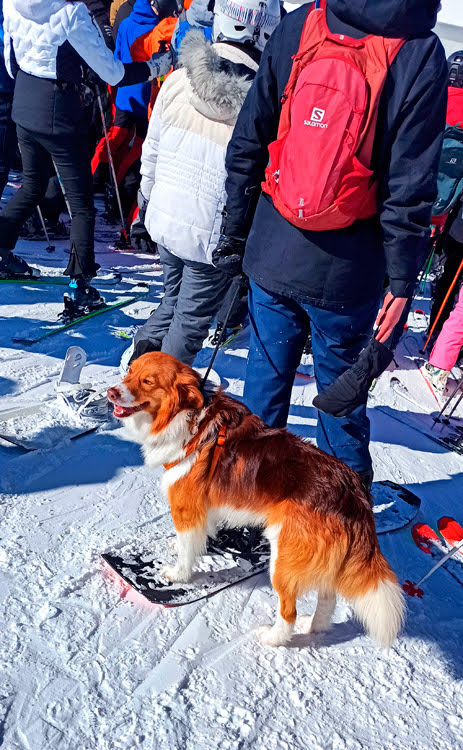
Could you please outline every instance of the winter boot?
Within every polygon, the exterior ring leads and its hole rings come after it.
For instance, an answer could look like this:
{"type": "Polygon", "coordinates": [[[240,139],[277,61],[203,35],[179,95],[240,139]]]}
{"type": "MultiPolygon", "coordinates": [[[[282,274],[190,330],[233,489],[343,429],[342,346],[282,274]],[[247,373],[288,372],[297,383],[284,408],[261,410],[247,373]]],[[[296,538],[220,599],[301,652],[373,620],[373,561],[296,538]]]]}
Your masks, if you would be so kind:
{"type": "Polygon", "coordinates": [[[100,295],[97,289],[90,285],[91,277],[79,277],[70,281],[68,291],[64,295],[64,310],[61,317],[64,319],[69,318],[70,320],[87,314],[105,305],[105,300],[100,295]]]}
{"type": "Polygon", "coordinates": [[[11,250],[0,249],[0,279],[27,279],[40,277],[40,272],[38,269],[31,267],[21,258],[10,251],[11,250]]]}
{"type": "Polygon", "coordinates": [[[440,396],[444,395],[446,389],[447,381],[450,372],[434,366],[429,363],[424,363],[426,364],[420,369],[424,377],[431,385],[440,396]]]}

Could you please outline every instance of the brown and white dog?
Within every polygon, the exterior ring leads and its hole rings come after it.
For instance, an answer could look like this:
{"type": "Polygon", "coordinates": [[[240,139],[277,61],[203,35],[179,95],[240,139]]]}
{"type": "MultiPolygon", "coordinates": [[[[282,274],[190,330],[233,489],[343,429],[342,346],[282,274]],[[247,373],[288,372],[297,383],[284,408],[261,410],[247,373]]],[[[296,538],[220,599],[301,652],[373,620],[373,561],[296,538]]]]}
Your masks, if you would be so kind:
{"type": "Polygon", "coordinates": [[[178,559],[175,565],[163,567],[163,574],[168,580],[185,582],[190,579],[195,561],[204,551],[208,535],[214,535],[217,526],[261,526],[271,545],[270,573],[272,584],[279,598],[279,612],[274,625],[259,628],[259,637],[266,645],[279,646],[290,640],[295,625],[297,598],[308,590],[318,590],[318,605],[306,631],[316,632],[329,628],[338,592],[347,599],[356,615],[380,645],[389,646],[394,640],[402,624],[404,609],[403,596],[396,577],[379,549],[370,501],[356,473],[340,461],[284,429],[269,428],[243,405],[218,389],[207,402],[199,387],[201,378],[192,368],[163,353],[148,353],[135,360],[122,384],[108,389],[108,397],[113,404],[115,416],[124,420],[132,435],[141,444],[146,464],[152,468],[164,464],[163,489],[167,493],[177,536],[178,559]]]}

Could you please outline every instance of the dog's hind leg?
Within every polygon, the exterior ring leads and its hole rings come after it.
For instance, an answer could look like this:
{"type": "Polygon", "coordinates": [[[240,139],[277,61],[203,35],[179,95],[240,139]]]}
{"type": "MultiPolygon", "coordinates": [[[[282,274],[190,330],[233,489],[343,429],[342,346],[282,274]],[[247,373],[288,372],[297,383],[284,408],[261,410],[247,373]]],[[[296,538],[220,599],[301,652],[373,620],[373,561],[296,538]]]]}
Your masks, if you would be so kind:
{"type": "Polygon", "coordinates": [[[298,623],[301,627],[302,632],[309,633],[315,633],[322,632],[330,628],[332,619],[336,604],[336,597],[335,593],[326,593],[319,590],[316,610],[312,616],[299,617],[298,623]]]}

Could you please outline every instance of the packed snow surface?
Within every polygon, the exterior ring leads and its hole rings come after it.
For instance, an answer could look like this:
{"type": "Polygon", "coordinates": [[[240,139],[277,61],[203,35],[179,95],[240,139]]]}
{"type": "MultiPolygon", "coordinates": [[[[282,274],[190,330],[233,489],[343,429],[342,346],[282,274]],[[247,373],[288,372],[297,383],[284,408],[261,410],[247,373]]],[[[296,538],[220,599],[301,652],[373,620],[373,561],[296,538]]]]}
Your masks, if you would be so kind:
{"type": "MultiPolygon", "coordinates": [[[[257,643],[254,628],[273,619],[277,602],[265,573],[206,600],[174,610],[151,605],[112,577],[102,564],[100,553],[127,545],[148,550],[168,509],[159,489],[162,470],[144,469],[139,449],[114,419],[93,433],[77,439],[49,440],[56,423],[43,417],[43,446],[31,452],[0,440],[0,746],[8,750],[110,750],[136,748],[147,750],[449,750],[463,749],[463,588],[443,567],[423,585],[424,598],[407,598],[408,616],[404,631],[389,653],[381,651],[352,619],[347,604],[339,600],[330,632],[317,635],[296,634],[288,648],[271,649],[257,643]]],[[[152,256],[114,250],[102,231],[97,261],[124,273],[116,294],[128,291],[137,281],[149,282],[152,291],[147,299],[97,318],[26,349],[11,338],[59,310],[63,286],[0,285],[1,347],[0,352],[0,412],[50,401],[67,347],[75,343],[86,349],[88,361],[81,380],[109,386],[118,380],[118,362],[127,342],[114,334],[122,330],[128,333],[149,314],[162,295],[161,273],[152,256]]],[[[400,482],[422,498],[419,519],[436,528],[439,517],[452,516],[463,523],[463,459],[392,417],[421,419],[421,412],[435,412],[436,405],[415,365],[402,346],[397,355],[398,375],[417,401],[416,407],[389,389],[390,372],[383,374],[371,396],[369,406],[376,478],[400,482]]],[[[402,581],[420,579],[433,563],[412,541],[409,527],[380,537],[381,548],[402,581]]],[[[289,428],[308,438],[315,436],[314,380],[301,373],[295,382],[289,428]]],[[[245,370],[246,336],[218,356],[216,367],[230,393],[241,395],[245,370]]],[[[17,250],[46,273],[61,273],[66,263],[65,242],[57,242],[55,254],[44,253],[44,243],[21,243],[17,250]]],[[[419,315],[410,317],[409,335],[420,344],[425,323],[419,315]]],[[[299,604],[301,615],[314,611],[315,595],[308,595],[299,604]]]]}

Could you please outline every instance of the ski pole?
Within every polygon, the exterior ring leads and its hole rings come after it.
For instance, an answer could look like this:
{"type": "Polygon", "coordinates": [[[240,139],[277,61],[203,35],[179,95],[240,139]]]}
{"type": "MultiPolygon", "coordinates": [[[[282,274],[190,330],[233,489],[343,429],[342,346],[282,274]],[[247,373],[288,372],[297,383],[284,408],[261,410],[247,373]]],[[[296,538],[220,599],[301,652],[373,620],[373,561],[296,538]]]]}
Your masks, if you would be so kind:
{"type": "Polygon", "coordinates": [[[442,313],[447,302],[454,287],[463,268],[463,260],[462,260],[456,273],[454,278],[451,283],[446,295],[436,317],[423,347],[420,351],[423,353],[433,333],[442,313]]]}
{"type": "Polygon", "coordinates": [[[446,417],[447,420],[451,420],[450,419],[456,410],[463,399],[463,390],[462,392],[452,408],[452,409],[446,417]]]}
{"type": "Polygon", "coordinates": [[[201,380],[200,387],[200,391],[204,388],[216,357],[219,349],[221,345],[226,332],[226,327],[236,300],[240,291],[241,285],[238,281],[237,286],[232,298],[231,302],[224,320],[222,329],[219,335],[218,340],[213,353],[206,372],[201,380]]]}
{"type": "Polygon", "coordinates": [[[66,206],[70,219],[72,220],[72,214],[69,202],[67,198],[64,186],[57,166],[54,160],[52,160],[60,187],[66,206]]]}
{"type": "Polygon", "coordinates": [[[100,93],[97,93],[97,98],[103,130],[107,151],[111,174],[113,179],[117,202],[121,221],[121,237],[127,248],[129,246],[127,234],[119,190],[117,183],[117,178],[109,140],[100,93]]]}
{"type": "Polygon", "coordinates": [[[427,280],[432,263],[436,249],[437,241],[433,244],[432,249],[421,279],[419,289],[421,295],[424,291],[425,285],[427,280]]]}
{"type": "Polygon", "coordinates": [[[463,540],[458,544],[456,545],[438,561],[424,577],[416,584],[407,579],[401,588],[411,597],[417,596],[422,599],[423,592],[420,586],[426,580],[448,560],[460,550],[463,548],[463,540]]]}
{"type": "Polygon", "coordinates": [[[42,226],[46,238],[47,244],[46,251],[49,252],[54,252],[55,250],[55,246],[51,244],[50,239],[42,213],[39,205],[37,205],[37,210],[42,226]]]}
{"type": "MultiPolygon", "coordinates": [[[[434,423],[431,428],[432,430],[438,421],[439,422],[444,412],[447,407],[451,402],[457,393],[460,388],[463,384],[463,377],[458,383],[451,394],[445,402],[438,415],[434,419],[434,423]]],[[[449,418],[453,414],[461,399],[460,399],[454,407],[452,411],[448,416],[449,418]]]]}

